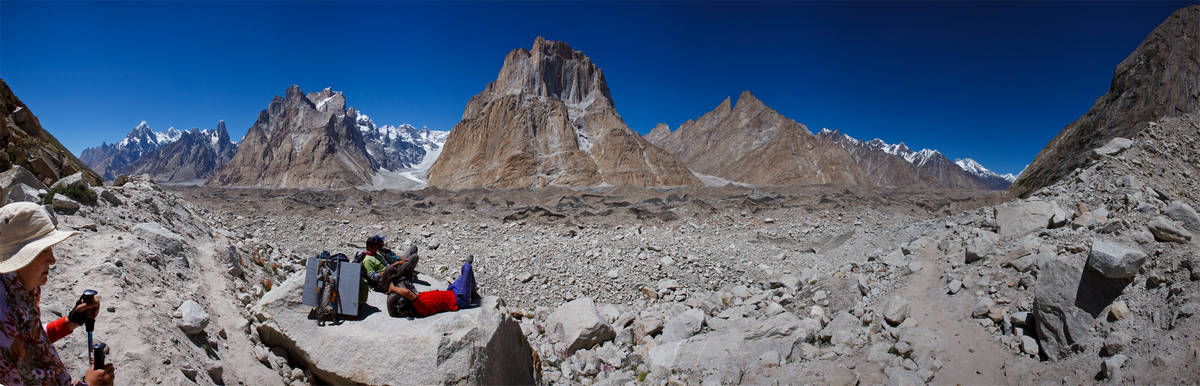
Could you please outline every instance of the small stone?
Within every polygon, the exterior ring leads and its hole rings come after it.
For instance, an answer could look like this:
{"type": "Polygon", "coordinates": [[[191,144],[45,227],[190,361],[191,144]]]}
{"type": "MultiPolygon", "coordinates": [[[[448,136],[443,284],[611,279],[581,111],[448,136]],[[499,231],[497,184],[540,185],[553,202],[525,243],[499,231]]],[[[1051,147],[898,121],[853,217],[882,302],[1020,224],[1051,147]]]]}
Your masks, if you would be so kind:
{"type": "Polygon", "coordinates": [[[992,320],[993,322],[998,323],[1002,322],[1005,318],[1005,311],[998,307],[989,307],[987,314],[988,319],[992,320]]]}
{"type": "Polygon", "coordinates": [[[619,270],[614,268],[615,269],[608,270],[605,275],[606,277],[611,279],[615,279],[619,278],[619,270]]]}
{"type": "Polygon", "coordinates": [[[1128,313],[1129,309],[1125,301],[1116,301],[1111,304],[1109,308],[1110,313],[1114,320],[1120,320],[1124,318],[1128,313]]]}
{"type": "Polygon", "coordinates": [[[948,293],[953,295],[960,291],[963,287],[963,282],[956,279],[951,281],[948,285],[948,293]]]}
{"type": "Polygon", "coordinates": [[[189,299],[185,301],[177,308],[176,312],[179,316],[179,320],[176,325],[188,335],[194,335],[203,332],[209,321],[209,315],[199,303],[189,299]]]}
{"type": "Polygon", "coordinates": [[[1123,354],[1118,354],[1102,361],[1101,371],[1105,379],[1113,379],[1117,376],[1117,372],[1125,363],[1129,358],[1123,354]]]}
{"type": "Polygon", "coordinates": [[[974,318],[983,318],[988,316],[991,310],[995,304],[991,299],[986,297],[982,297],[976,304],[973,309],[971,316],[974,318]]]}
{"type": "Polygon", "coordinates": [[[899,296],[892,296],[885,306],[884,315],[884,319],[893,326],[901,324],[908,317],[910,307],[908,301],[899,296]]]}
{"type": "Polygon", "coordinates": [[[1030,336],[1026,335],[1021,335],[1021,348],[1024,353],[1031,356],[1036,356],[1038,353],[1038,344],[1036,339],[1030,336]]]}
{"type": "Polygon", "coordinates": [[[1109,335],[1104,342],[1103,348],[1102,348],[1105,355],[1112,356],[1120,353],[1128,347],[1132,341],[1132,336],[1125,332],[1117,331],[1109,335]]]}

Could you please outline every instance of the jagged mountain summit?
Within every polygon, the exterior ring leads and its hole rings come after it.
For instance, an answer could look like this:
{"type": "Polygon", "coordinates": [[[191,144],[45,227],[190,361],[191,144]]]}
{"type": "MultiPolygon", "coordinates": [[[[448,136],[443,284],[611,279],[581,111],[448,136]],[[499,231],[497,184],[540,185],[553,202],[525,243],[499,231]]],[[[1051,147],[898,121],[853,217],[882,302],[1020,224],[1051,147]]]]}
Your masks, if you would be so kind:
{"type": "Polygon", "coordinates": [[[646,139],[682,160],[696,173],[726,180],[757,185],[820,184],[856,185],[869,183],[848,152],[840,147],[822,143],[804,125],[786,117],[770,108],[748,91],[743,91],[734,107],[728,97],[714,109],[695,120],[689,120],[673,131],[661,124],[646,135],[646,139]]]}
{"type": "Polygon", "coordinates": [[[220,166],[229,161],[236,152],[237,144],[232,141],[226,129],[224,121],[220,121],[215,129],[194,129],[184,132],[171,127],[165,132],[153,131],[146,121],[141,121],[125,138],[114,144],[103,143],[99,146],[85,149],[79,157],[93,169],[98,170],[105,180],[115,179],[117,175],[149,174],[158,182],[193,182],[211,177],[220,166]]]}
{"type": "Polygon", "coordinates": [[[355,123],[366,143],[366,151],[371,157],[375,158],[381,168],[390,171],[421,168],[422,163],[431,164],[438,156],[449,132],[431,130],[425,127],[419,129],[410,124],[390,125],[377,126],[368,115],[359,112],[355,123]]]}
{"type": "Polygon", "coordinates": [[[102,182],[100,176],[72,154],[52,135],[40,125],[39,120],[31,111],[13,92],[4,80],[0,77],[0,139],[5,145],[0,151],[0,171],[7,170],[14,166],[21,166],[34,174],[42,183],[49,185],[66,176],[81,172],[90,184],[97,185],[102,182]]]}
{"type": "Polygon", "coordinates": [[[224,121],[220,121],[215,130],[200,130],[195,128],[180,134],[178,139],[159,147],[158,150],[140,158],[131,174],[148,174],[156,180],[160,181],[201,183],[214,175],[219,168],[230,161],[236,153],[238,146],[230,140],[224,121]]]}
{"type": "Polygon", "coordinates": [[[988,169],[973,159],[969,158],[964,158],[953,161],[962,169],[974,175],[986,184],[989,189],[998,190],[1007,189],[1018,176],[1010,173],[1002,175],[988,169]]]}
{"type": "Polygon", "coordinates": [[[1192,5],[1176,11],[1150,33],[1130,55],[1117,65],[1109,90],[1082,117],[1068,125],[1040,152],[1010,188],[1013,193],[1024,196],[1037,189],[1052,184],[1078,167],[1089,157],[1089,152],[1117,137],[1132,138],[1147,127],[1149,122],[1160,118],[1178,116],[1200,111],[1200,14],[1200,5],[1192,5]]]}
{"type": "Polygon", "coordinates": [[[284,97],[276,96],[264,110],[239,144],[236,154],[207,181],[206,185],[229,186],[289,187],[318,188],[351,187],[369,184],[380,165],[367,151],[365,141],[357,123],[357,112],[352,107],[347,111],[345,95],[327,88],[321,91],[305,94],[297,85],[291,85],[284,97]]]}
{"type": "Polygon", "coordinates": [[[537,37],[531,49],[518,48],[507,55],[497,78],[468,102],[461,121],[450,131],[441,155],[429,171],[429,185],[446,189],[617,185],[630,186],[671,186],[699,184],[699,180],[677,159],[630,130],[617,113],[602,71],[586,56],[563,42],[550,41],[537,37]]]}
{"type": "Polygon", "coordinates": [[[856,160],[876,185],[899,186],[911,186],[915,185],[953,189],[989,189],[983,181],[951,161],[938,150],[930,149],[913,150],[903,143],[889,144],[878,138],[867,141],[860,140],[834,130],[824,129],[816,135],[839,144],[853,154],[856,160]],[[901,165],[897,164],[895,160],[901,160],[919,170],[919,177],[915,178],[901,165]]]}

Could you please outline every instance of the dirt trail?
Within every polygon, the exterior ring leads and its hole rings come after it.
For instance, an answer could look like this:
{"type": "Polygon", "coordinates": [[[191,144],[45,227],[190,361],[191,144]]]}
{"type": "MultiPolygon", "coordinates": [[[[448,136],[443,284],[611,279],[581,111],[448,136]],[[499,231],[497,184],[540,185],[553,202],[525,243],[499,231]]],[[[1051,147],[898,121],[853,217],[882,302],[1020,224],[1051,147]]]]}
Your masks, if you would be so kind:
{"type": "Polygon", "coordinates": [[[230,372],[233,377],[228,379],[235,379],[245,384],[256,385],[282,385],[279,375],[273,370],[260,363],[255,357],[254,350],[255,344],[250,341],[248,335],[240,332],[248,330],[249,322],[240,311],[239,303],[234,292],[229,286],[229,281],[224,275],[223,270],[216,257],[216,243],[208,242],[197,247],[199,256],[195,259],[196,271],[201,273],[199,283],[206,283],[202,288],[209,300],[210,323],[220,326],[217,331],[225,330],[227,339],[222,342],[217,351],[225,371],[230,372]]]}
{"type": "MultiPolygon", "coordinates": [[[[942,338],[942,351],[938,357],[944,363],[934,382],[948,384],[1024,384],[1037,381],[1044,382],[1046,378],[1032,376],[1034,371],[1043,372],[1046,366],[1039,366],[1037,371],[1033,367],[1039,363],[1036,359],[1014,355],[1013,351],[985,329],[970,319],[970,314],[978,299],[975,293],[980,287],[964,288],[954,295],[950,295],[945,281],[940,277],[943,271],[942,267],[950,267],[961,253],[942,253],[936,249],[940,239],[918,252],[916,261],[926,268],[914,273],[903,288],[897,290],[897,294],[910,300],[910,318],[916,319],[919,325],[930,329],[942,338]]],[[[997,264],[991,260],[981,264],[997,264]]]]}

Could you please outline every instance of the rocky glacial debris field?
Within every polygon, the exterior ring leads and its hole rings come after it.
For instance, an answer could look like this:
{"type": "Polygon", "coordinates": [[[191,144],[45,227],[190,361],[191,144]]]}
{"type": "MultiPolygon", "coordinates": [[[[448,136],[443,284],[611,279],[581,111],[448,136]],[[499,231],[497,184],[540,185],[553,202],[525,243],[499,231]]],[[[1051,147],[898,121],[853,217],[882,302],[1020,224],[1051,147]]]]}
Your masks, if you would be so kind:
{"type": "MultiPolygon", "coordinates": [[[[974,193],[800,187],[641,189],[368,192],[161,187],[142,177],[124,178],[100,188],[70,177],[62,179],[96,193],[96,203],[50,203],[60,226],[85,232],[55,248],[59,258],[42,301],[45,321],[60,317],[83,289],[98,289],[104,306],[95,336],[110,345],[120,376],[135,383],[207,384],[418,383],[817,383],[1196,383],[1200,348],[1197,291],[1200,275],[1198,193],[1200,119],[1195,114],[1155,122],[1135,138],[1110,142],[1070,176],[1023,199],[974,193]],[[330,327],[317,327],[297,298],[304,259],[322,250],[347,253],[373,233],[385,236],[392,248],[419,246],[422,274],[438,285],[453,278],[465,257],[474,254],[484,306],[418,320],[387,318],[379,293],[367,300],[375,312],[330,327]],[[418,356],[385,368],[347,368],[339,358],[398,357],[418,356]]],[[[13,169],[0,175],[5,199],[39,199],[51,189],[13,169]]],[[[85,334],[74,334],[57,345],[68,366],[80,373],[86,361],[85,334]]]]}

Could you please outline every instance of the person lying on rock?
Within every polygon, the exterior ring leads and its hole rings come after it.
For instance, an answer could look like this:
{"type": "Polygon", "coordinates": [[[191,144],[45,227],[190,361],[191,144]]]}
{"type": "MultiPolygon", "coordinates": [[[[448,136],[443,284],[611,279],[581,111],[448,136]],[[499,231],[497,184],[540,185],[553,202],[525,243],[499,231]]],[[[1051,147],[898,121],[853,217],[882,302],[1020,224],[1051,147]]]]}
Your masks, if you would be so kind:
{"type": "Polygon", "coordinates": [[[479,296],[473,269],[473,256],[469,256],[461,268],[460,276],[444,291],[429,291],[418,293],[413,289],[390,285],[388,289],[389,297],[389,315],[396,317],[401,317],[414,315],[424,317],[443,312],[449,312],[470,307],[478,301],[479,296]],[[393,310],[392,301],[393,297],[400,297],[408,301],[408,306],[399,306],[393,310]]]}
{"type": "MultiPolygon", "coordinates": [[[[81,233],[58,231],[43,206],[28,202],[19,202],[0,207],[0,385],[16,385],[71,384],[71,377],[54,348],[53,342],[65,337],[86,320],[96,317],[100,306],[98,297],[86,304],[81,297],[69,315],[43,326],[41,322],[39,304],[42,286],[48,281],[49,267],[57,262],[51,246],[81,233]]],[[[112,385],[114,369],[109,363],[104,369],[87,369],[84,379],[74,384],[99,385],[112,385]]]]}

